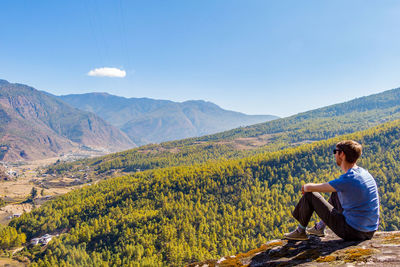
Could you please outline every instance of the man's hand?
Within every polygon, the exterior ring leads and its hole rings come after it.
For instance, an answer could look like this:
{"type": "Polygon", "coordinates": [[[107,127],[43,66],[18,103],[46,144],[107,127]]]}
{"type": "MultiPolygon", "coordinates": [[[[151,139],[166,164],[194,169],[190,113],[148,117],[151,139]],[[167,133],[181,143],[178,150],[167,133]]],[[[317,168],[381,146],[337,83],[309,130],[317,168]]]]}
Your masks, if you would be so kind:
{"type": "Polygon", "coordinates": [[[303,184],[301,188],[302,193],[304,196],[305,192],[305,185],[307,184],[303,184]]]}
{"type": "Polygon", "coordinates": [[[310,190],[314,187],[313,186],[319,185],[321,184],[308,183],[303,185],[302,186],[302,192],[303,196],[306,192],[312,192],[312,190],[310,190]]]}

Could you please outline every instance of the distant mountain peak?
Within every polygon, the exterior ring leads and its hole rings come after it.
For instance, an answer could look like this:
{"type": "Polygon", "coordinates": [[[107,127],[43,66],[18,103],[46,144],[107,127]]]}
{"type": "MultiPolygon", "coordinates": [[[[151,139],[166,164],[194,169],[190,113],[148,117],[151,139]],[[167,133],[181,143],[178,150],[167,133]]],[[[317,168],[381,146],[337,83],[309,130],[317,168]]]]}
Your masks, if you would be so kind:
{"type": "Polygon", "coordinates": [[[199,100],[190,100],[182,102],[175,102],[168,100],[159,100],[148,98],[128,98],[120,97],[108,94],[96,93],[90,93],[79,95],[71,95],[59,96],[62,100],[77,108],[95,113],[110,123],[124,131],[135,143],[140,144],[155,143],[211,134],[242,126],[250,125],[278,118],[278,117],[270,115],[259,115],[255,116],[227,110],[223,109],[217,105],[209,101],[199,100]]]}
{"type": "Polygon", "coordinates": [[[96,93],[96,94],[104,96],[111,96],[109,93],[105,92],[100,92],[96,93]]]}
{"type": "Polygon", "coordinates": [[[74,94],[60,95],[60,97],[69,96],[105,96],[103,97],[114,96],[106,92],[93,92],[91,93],[86,93],[78,94],[74,94]]]}
{"type": "Polygon", "coordinates": [[[10,83],[6,80],[2,79],[0,79],[0,85],[7,84],[8,84],[10,83]]]}
{"type": "Polygon", "coordinates": [[[5,145],[5,150],[0,153],[0,160],[14,160],[53,157],[65,152],[84,146],[102,150],[116,151],[130,148],[136,146],[126,135],[116,128],[107,123],[102,119],[94,114],[71,107],[56,97],[46,92],[40,91],[27,85],[15,83],[10,83],[4,80],[0,80],[0,110],[1,114],[0,137],[0,142],[5,145]]]}

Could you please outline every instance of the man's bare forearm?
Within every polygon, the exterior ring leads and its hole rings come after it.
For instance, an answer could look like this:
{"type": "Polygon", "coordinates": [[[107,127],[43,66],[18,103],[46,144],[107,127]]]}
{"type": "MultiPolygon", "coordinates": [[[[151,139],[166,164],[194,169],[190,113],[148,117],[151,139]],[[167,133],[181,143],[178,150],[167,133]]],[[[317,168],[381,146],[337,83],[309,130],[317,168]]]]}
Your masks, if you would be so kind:
{"type": "Polygon", "coordinates": [[[328,183],[322,183],[318,184],[312,183],[307,183],[302,186],[302,192],[303,194],[307,192],[336,192],[336,190],[328,183]]]}

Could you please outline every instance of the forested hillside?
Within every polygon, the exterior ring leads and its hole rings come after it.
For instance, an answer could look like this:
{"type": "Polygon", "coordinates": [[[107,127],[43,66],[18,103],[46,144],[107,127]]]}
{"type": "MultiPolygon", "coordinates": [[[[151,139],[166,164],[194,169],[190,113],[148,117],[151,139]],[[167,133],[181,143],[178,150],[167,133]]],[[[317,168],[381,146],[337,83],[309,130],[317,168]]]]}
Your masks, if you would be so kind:
{"type": "Polygon", "coordinates": [[[41,207],[12,221],[9,225],[26,234],[28,239],[43,234],[65,229],[69,232],[50,242],[45,251],[33,249],[21,253],[30,257],[40,266],[68,265],[73,266],[97,266],[141,264],[154,266],[159,265],[179,266],[183,264],[249,250],[272,238],[276,238],[296,225],[290,214],[294,205],[301,196],[300,190],[302,183],[328,181],[338,176],[341,170],[335,165],[332,149],[340,139],[355,139],[364,145],[364,153],[359,165],[370,170],[377,180],[382,206],[380,230],[397,230],[400,226],[399,206],[400,202],[400,139],[400,121],[394,121],[361,132],[274,152],[264,153],[242,159],[217,161],[198,165],[163,168],[107,180],[69,193],[45,204],[41,207]]]}
{"type": "Polygon", "coordinates": [[[240,128],[212,135],[190,140],[189,143],[195,141],[210,141],[227,140],[244,137],[254,137],[267,134],[274,134],[274,139],[279,139],[292,142],[298,142],[306,140],[317,140],[326,139],[338,135],[369,128],[380,123],[390,120],[400,118],[400,87],[380,93],[354,99],[350,101],[321,108],[309,111],[285,118],[255,125],[240,128]]]}
{"type": "Polygon", "coordinates": [[[95,176],[103,175],[108,175],[115,172],[121,173],[125,172],[129,173],[139,170],[146,170],[176,166],[197,164],[219,159],[224,158],[239,158],[263,151],[245,151],[236,149],[233,145],[229,144],[205,143],[188,146],[171,147],[165,144],[156,144],[148,145],[137,148],[100,157],[85,159],[68,163],[62,162],[58,162],[48,167],[47,173],[56,174],[74,173],[83,168],[89,167],[95,176]]]}
{"type": "Polygon", "coordinates": [[[89,166],[98,174],[116,170],[127,172],[131,172],[139,169],[144,170],[172,166],[187,165],[205,162],[222,158],[239,158],[269,151],[276,151],[282,149],[354,132],[367,129],[384,122],[400,119],[400,88],[361,98],[347,102],[303,113],[290,117],[242,128],[207,136],[163,143],[155,145],[150,145],[98,158],[86,160],[70,164],[62,163],[51,167],[49,172],[61,172],[67,170],[77,170],[84,166],[89,166]]]}

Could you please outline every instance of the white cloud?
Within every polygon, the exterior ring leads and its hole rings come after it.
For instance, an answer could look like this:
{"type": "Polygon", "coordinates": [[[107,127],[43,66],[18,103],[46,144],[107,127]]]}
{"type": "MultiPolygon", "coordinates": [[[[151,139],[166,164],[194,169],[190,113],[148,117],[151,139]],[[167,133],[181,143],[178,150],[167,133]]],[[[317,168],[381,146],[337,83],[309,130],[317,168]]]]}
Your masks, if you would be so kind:
{"type": "Polygon", "coordinates": [[[90,76],[105,77],[115,77],[122,78],[126,76],[126,71],[115,68],[104,67],[102,68],[97,68],[93,70],[89,71],[88,75],[90,76]]]}

